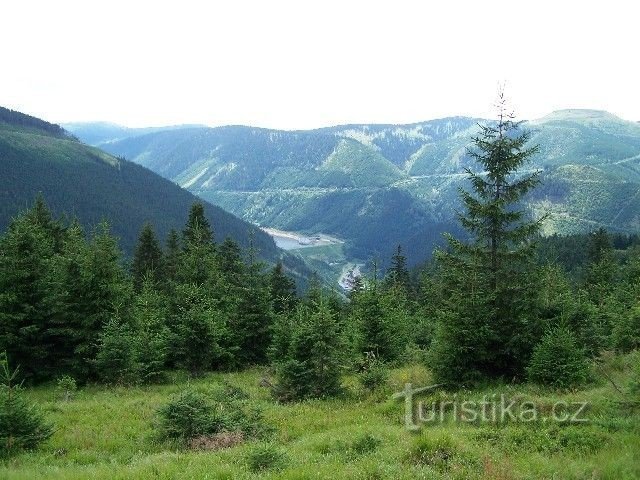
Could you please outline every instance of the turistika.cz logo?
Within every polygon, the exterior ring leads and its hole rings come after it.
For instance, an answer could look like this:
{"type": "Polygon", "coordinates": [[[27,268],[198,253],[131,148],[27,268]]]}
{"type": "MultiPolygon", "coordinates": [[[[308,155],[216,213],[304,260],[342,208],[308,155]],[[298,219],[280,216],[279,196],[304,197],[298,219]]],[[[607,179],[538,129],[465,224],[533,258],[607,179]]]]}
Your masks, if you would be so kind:
{"type": "Polygon", "coordinates": [[[394,394],[393,398],[400,399],[404,398],[405,413],[404,411],[405,426],[409,430],[419,430],[422,425],[447,422],[480,423],[492,423],[496,424],[512,422],[529,423],[534,422],[585,423],[589,421],[586,417],[589,402],[572,402],[558,401],[543,408],[533,401],[516,398],[510,398],[503,394],[486,395],[479,399],[466,399],[456,393],[449,397],[429,401],[418,398],[422,394],[435,391],[441,384],[415,388],[409,382],[402,391],[394,394]]]}

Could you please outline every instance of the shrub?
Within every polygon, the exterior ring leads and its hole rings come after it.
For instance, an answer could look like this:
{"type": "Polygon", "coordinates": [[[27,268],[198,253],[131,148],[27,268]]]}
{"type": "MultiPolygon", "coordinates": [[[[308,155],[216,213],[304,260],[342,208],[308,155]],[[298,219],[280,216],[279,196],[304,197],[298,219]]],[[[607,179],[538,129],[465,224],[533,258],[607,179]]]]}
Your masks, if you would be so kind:
{"type": "Polygon", "coordinates": [[[0,360],[0,451],[3,456],[9,456],[21,450],[35,448],[50,437],[53,432],[52,426],[46,422],[40,410],[34,405],[30,405],[22,396],[22,387],[14,383],[19,370],[10,371],[5,357],[0,360]]]}
{"type": "Polygon", "coordinates": [[[530,363],[527,369],[529,379],[534,382],[559,388],[567,388],[585,383],[588,378],[588,365],[584,351],[577,344],[575,336],[566,328],[560,327],[547,332],[534,349],[530,363]]]}
{"type": "Polygon", "coordinates": [[[363,387],[369,391],[373,391],[385,384],[389,375],[389,371],[383,362],[372,352],[367,352],[365,359],[363,363],[362,370],[359,376],[359,380],[363,387]]]}
{"type": "Polygon", "coordinates": [[[612,333],[613,341],[616,350],[623,352],[629,352],[640,347],[640,306],[636,306],[626,315],[621,316],[614,325],[612,333]]]}
{"type": "Polygon", "coordinates": [[[245,437],[263,437],[269,430],[263,421],[262,412],[243,403],[229,398],[224,399],[218,395],[211,395],[193,390],[186,390],[172,397],[168,403],[160,408],[158,412],[159,420],[158,426],[160,437],[167,439],[174,439],[185,442],[201,437],[207,437],[211,440],[215,436],[222,433],[238,433],[245,437]]]}
{"type": "Polygon", "coordinates": [[[440,469],[444,469],[448,468],[450,462],[457,453],[457,448],[453,440],[450,436],[442,434],[426,435],[418,437],[411,451],[411,460],[415,463],[421,465],[428,465],[440,469]]]}
{"type": "Polygon", "coordinates": [[[369,433],[366,433],[356,438],[351,445],[349,451],[356,455],[363,455],[375,451],[379,446],[382,442],[380,439],[374,436],[369,433]]]}
{"type": "Polygon", "coordinates": [[[159,409],[161,437],[171,439],[188,440],[200,435],[208,435],[217,433],[223,430],[225,426],[219,412],[204,394],[191,390],[186,390],[171,398],[169,402],[159,409]]]}
{"type": "Polygon", "coordinates": [[[640,351],[635,351],[631,357],[631,376],[629,386],[630,393],[637,395],[640,394],[640,351]]]}
{"type": "Polygon", "coordinates": [[[56,386],[56,390],[59,398],[64,401],[67,402],[71,400],[75,394],[77,390],[77,386],[75,378],[65,375],[57,379],[56,386]]]}
{"type": "Polygon", "coordinates": [[[271,444],[260,444],[250,450],[247,455],[247,462],[250,470],[254,473],[269,470],[280,470],[284,468],[288,462],[287,456],[275,446],[271,444]]]}

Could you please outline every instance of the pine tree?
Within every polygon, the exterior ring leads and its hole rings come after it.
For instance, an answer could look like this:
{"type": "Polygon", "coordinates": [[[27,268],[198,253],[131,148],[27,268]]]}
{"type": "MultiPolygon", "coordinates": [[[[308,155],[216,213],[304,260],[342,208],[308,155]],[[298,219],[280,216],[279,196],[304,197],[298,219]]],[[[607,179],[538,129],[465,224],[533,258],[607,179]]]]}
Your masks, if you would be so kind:
{"type": "Polygon", "coordinates": [[[242,365],[265,363],[267,355],[267,350],[271,342],[271,331],[274,320],[267,280],[263,272],[264,264],[256,261],[253,253],[250,248],[245,282],[238,292],[238,302],[236,314],[231,327],[234,335],[237,339],[238,352],[237,361],[242,365]]]}
{"type": "Polygon", "coordinates": [[[5,235],[0,238],[0,350],[7,352],[9,361],[19,366],[26,378],[41,379],[50,374],[53,346],[49,344],[48,331],[51,326],[53,302],[50,271],[55,248],[55,242],[50,229],[43,225],[43,217],[49,217],[45,207],[37,203],[35,208],[16,218],[10,225],[5,235]]]}
{"type": "Polygon", "coordinates": [[[154,281],[148,278],[143,281],[142,288],[135,301],[133,312],[133,322],[135,334],[134,345],[134,359],[136,371],[136,377],[143,383],[153,383],[163,379],[165,368],[170,346],[170,334],[167,324],[169,312],[167,299],[156,288],[154,281]]]}
{"type": "Polygon", "coordinates": [[[388,271],[386,280],[389,285],[400,287],[408,291],[410,286],[410,279],[409,272],[406,265],[406,258],[402,253],[401,245],[398,245],[396,250],[391,259],[391,266],[388,271]]]}
{"type": "Polygon", "coordinates": [[[5,354],[0,359],[0,456],[6,457],[25,449],[33,449],[53,435],[53,428],[44,418],[41,412],[36,406],[28,404],[23,397],[21,385],[17,383],[18,369],[10,370],[5,354]]]}
{"type": "Polygon", "coordinates": [[[284,273],[283,263],[279,261],[272,269],[269,276],[269,286],[270,294],[273,310],[276,314],[280,314],[291,311],[294,307],[296,302],[296,287],[295,282],[284,273]]]}
{"type": "Polygon", "coordinates": [[[519,169],[537,152],[537,147],[525,147],[531,134],[520,131],[520,124],[515,122],[512,115],[506,113],[504,96],[501,92],[497,126],[481,126],[480,135],[473,138],[474,148],[469,153],[479,164],[481,172],[466,171],[474,192],[460,191],[465,213],[459,215],[459,219],[472,238],[469,244],[448,236],[449,250],[437,252],[445,274],[446,289],[449,293],[446,303],[446,317],[439,327],[436,336],[438,358],[434,358],[437,369],[436,374],[450,381],[452,375],[463,374],[466,369],[470,375],[505,376],[521,375],[534,342],[535,305],[535,289],[532,265],[534,244],[531,240],[539,229],[540,221],[528,221],[524,211],[516,207],[524,195],[539,183],[538,174],[518,174],[519,169]]]}
{"type": "Polygon", "coordinates": [[[150,223],[145,223],[139,236],[138,242],[134,252],[131,269],[135,290],[139,291],[145,278],[150,277],[159,285],[164,276],[163,261],[163,253],[159,244],[152,226],[150,223]]]}
{"type": "Polygon", "coordinates": [[[95,230],[92,238],[88,246],[81,286],[81,290],[78,294],[81,302],[80,311],[84,313],[78,333],[80,338],[75,353],[78,369],[74,375],[78,378],[84,380],[92,378],[95,374],[95,360],[98,350],[98,340],[102,327],[114,318],[119,318],[126,322],[130,317],[130,311],[132,296],[132,285],[122,265],[121,254],[116,238],[111,235],[109,225],[103,221],[95,230]]]}
{"type": "Polygon", "coordinates": [[[230,286],[237,287],[244,284],[246,271],[242,256],[242,252],[238,244],[232,239],[228,237],[219,246],[217,250],[217,259],[220,270],[225,279],[230,286]]]}
{"type": "Polygon", "coordinates": [[[195,202],[192,206],[190,210],[187,223],[183,232],[183,245],[185,249],[191,248],[195,245],[212,244],[214,240],[213,231],[208,220],[205,215],[203,203],[195,202]]]}
{"type": "Polygon", "coordinates": [[[165,283],[170,285],[177,280],[177,275],[179,267],[181,250],[179,234],[175,229],[171,229],[167,237],[165,255],[164,253],[165,265],[164,271],[165,277],[165,283]]]}
{"type": "Polygon", "coordinates": [[[294,400],[306,398],[320,398],[334,396],[341,392],[341,379],[342,369],[341,365],[343,345],[340,329],[335,317],[328,305],[324,301],[320,301],[315,310],[303,304],[298,307],[298,321],[294,323],[286,356],[276,363],[277,386],[276,393],[281,400],[294,400]]]}
{"type": "Polygon", "coordinates": [[[223,313],[215,307],[215,303],[203,285],[188,284],[178,286],[176,290],[175,320],[172,328],[174,339],[173,345],[176,363],[186,369],[194,376],[198,376],[208,371],[229,363],[229,357],[231,353],[225,347],[228,343],[229,334],[223,313]]]}

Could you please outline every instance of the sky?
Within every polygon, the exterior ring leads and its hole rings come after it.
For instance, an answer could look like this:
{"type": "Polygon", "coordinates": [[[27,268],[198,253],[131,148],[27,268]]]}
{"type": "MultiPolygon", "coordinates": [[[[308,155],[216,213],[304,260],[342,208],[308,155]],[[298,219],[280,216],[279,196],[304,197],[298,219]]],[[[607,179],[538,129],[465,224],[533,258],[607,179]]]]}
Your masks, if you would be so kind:
{"type": "Polygon", "coordinates": [[[519,118],[534,119],[563,108],[589,108],[606,110],[628,120],[640,121],[640,93],[639,31],[640,1],[516,1],[298,0],[125,1],[5,0],[0,7],[0,105],[57,123],[77,121],[107,121],[134,127],[193,123],[211,125],[240,124],[283,129],[303,129],[349,123],[407,123],[456,115],[490,118],[499,85],[505,84],[505,93],[519,118]]]}

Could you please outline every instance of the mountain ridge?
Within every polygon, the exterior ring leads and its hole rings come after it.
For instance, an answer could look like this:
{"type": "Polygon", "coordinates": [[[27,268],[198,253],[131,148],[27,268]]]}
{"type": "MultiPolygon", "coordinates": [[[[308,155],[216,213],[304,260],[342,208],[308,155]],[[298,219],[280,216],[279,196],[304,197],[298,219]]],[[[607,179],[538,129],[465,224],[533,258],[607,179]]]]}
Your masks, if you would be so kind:
{"type": "MultiPolygon", "coordinates": [[[[191,192],[238,215],[254,224],[309,233],[322,232],[344,238],[353,259],[388,254],[396,243],[405,243],[408,238],[431,237],[429,230],[450,229],[455,225],[455,209],[459,207],[457,189],[468,188],[464,168],[477,168],[468,151],[479,124],[491,124],[490,120],[457,116],[404,125],[386,124],[353,124],[309,130],[286,131],[248,127],[209,127],[153,133],[116,142],[107,146],[107,150],[140,163],[188,188],[191,192]],[[397,232],[381,234],[383,229],[397,232]]],[[[600,225],[616,231],[628,232],[637,230],[640,207],[631,204],[620,214],[618,204],[628,204],[624,195],[632,195],[640,185],[640,126],[604,111],[584,109],[564,109],[522,124],[533,133],[531,142],[542,146],[528,168],[542,171],[543,186],[528,199],[526,207],[536,217],[547,208],[559,219],[544,231],[548,233],[576,233],[600,225]],[[571,165],[591,166],[596,170],[572,170],[571,165]],[[590,180],[581,179],[587,172],[590,180]]],[[[428,240],[419,247],[427,253],[439,242],[428,240]]]]}

